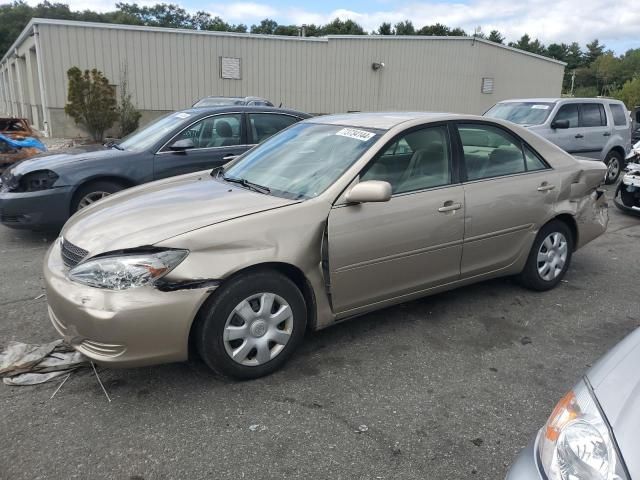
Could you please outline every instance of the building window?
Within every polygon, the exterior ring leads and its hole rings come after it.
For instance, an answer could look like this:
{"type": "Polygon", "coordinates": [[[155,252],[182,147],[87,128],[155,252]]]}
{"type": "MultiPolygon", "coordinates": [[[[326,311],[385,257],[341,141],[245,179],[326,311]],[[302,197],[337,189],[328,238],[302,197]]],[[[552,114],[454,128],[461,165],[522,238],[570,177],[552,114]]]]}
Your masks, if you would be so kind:
{"type": "Polygon", "coordinates": [[[221,78],[226,79],[232,79],[241,80],[241,58],[224,57],[220,57],[221,61],[221,78]]]}
{"type": "Polygon", "coordinates": [[[488,77],[483,77],[482,80],[481,92],[484,94],[492,94],[494,89],[494,78],[488,77]]]}

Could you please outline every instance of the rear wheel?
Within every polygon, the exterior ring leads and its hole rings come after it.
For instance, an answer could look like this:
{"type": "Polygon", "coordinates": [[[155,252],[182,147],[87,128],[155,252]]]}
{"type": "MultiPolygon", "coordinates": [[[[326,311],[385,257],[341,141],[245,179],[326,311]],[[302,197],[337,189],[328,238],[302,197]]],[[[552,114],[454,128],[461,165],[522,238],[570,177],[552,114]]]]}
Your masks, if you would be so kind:
{"type": "Polygon", "coordinates": [[[572,232],[566,224],[559,220],[553,220],[545,225],[539,232],[531,249],[526,265],[519,277],[520,281],[524,286],[533,290],[542,291],[554,288],[563,278],[570,264],[574,243],[572,232]]]}
{"type": "Polygon", "coordinates": [[[71,214],[75,213],[79,210],[88,206],[105,197],[124,189],[126,187],[121,184],[111,181],[104,180],[100,181],[92,182],[79,188],[74,196],[71,207],[71,214]]]}
{"type": "Polygon", "coordinates": [[[608,168],[606,176],[606,184],[612,184],[616,182],[623,168],[623,159],[621,154],[615,151],[610,151],[604,161],[608,168]]]}
{"type": "Polygon", "coordinates": [[[270,374],[279,368],[287,360],[302,341],[306,327],[306,308],[303,295],[292,281],[279,273],[270,271],[262,271],[236,277],[230,280],[205,303],[199,315],[195,339],[199,355],[211,369],[223,375],[240,379],[253,379],[270,374]]]}

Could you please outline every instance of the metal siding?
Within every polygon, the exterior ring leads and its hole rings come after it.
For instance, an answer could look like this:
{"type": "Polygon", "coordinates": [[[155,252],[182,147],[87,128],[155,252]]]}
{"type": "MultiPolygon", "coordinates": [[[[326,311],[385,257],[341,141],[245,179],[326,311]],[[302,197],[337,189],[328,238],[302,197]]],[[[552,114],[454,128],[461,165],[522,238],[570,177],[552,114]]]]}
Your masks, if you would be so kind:
{"type": "MultiPolygon", "coordinates": [[[[288,107],[316,113],[327,113],[351,110],[441,110],[465,113],[481,113],[499,100],[512,97],[559,96],[564,69],[562,65],[482,42],[468,39],[333,37],[319,41],[256,36],[220,35],[149,29],[107,28],[83,25],[44,23],[38,26],[41,35],[43,68],[50,108],[64,108],[66,96],[66,71],[72,66],[100,69],[114,85],[120,83],[120,69],[124,63],[128,64],[130,89],[137,107],[145,111],[161,111],[185,108],[204,95],[259,95],[288,107]],[[219,56],[241,57],[242,78],[238,80],[220,79],[219,56]],[[495,78],[494,94],[481,94],[480,89],[482,76],[495,78]],[[372,62],[385,62],[385,68],[374,72],[372,62]]],[[[2,64],[4,89],[2,95],[4,102],[12,100],[11,70],[2,64]]]]}

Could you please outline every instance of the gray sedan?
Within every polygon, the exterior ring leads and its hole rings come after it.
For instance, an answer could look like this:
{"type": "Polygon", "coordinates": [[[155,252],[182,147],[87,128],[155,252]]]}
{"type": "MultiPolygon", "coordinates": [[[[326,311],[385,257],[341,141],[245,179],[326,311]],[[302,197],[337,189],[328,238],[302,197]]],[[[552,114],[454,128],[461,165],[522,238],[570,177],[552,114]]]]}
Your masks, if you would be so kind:
{"type": "Polygon", "coordinates": [[[545,425],[518,458],[507,475],[507,480],[627,480],[640,478],[640,375],[638,368],[640,364],[640,329],[637,329],[603,357],[557,405],[545,425]]]}
{"type": "Polygon", "coordinates": [[[95,145],[58,153],[46,154],[19,163],[6,170],[0,179],[0,222],[8,227],[26,229],[59,229],[72,214],[104,197],[129,187],[168,177],[221,166],[277,132],[309,116],[302,112],[266,107],[229,106],[191,109],[168,114],[132,134],[121,142],[103,146],[95,145]]]}

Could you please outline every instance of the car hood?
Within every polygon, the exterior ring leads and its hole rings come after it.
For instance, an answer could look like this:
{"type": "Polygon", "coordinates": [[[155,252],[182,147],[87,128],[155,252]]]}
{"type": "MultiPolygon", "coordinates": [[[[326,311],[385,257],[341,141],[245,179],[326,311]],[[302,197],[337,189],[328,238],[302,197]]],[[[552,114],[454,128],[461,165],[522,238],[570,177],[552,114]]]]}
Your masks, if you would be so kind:
{"type": "Polygon", "coordinates": [[[11,172],[14,176],[20,176],[33,171],[46,169],[55,171],[61,167],[81,161],[101,161],[118,156],[129,155],[132,153],[105,147],[101,145],[86,145],[63,150],[59,150],[52,152],[46,152],[18,163],[12,167],[11,172]]]}
{"type": "Polygon", "coordinates": [[[640,368],[640,329],[636,329],[608,353],[588,372],[587,376],[595,392],[597,398],[611,426],[624,460],[633,479],[640,479],[640,368]]]}
{"type": "Polygon", "coordinates": [[[63,237],[75,245],[88,251],[90,256],[105,252],[151,245],[186,232],[221,222],[299,202],[247,190],[214,178],[206,171],[176,177],[147,184],[120,192],[78,212],[67,222],[62,231],[63,237]]]}

